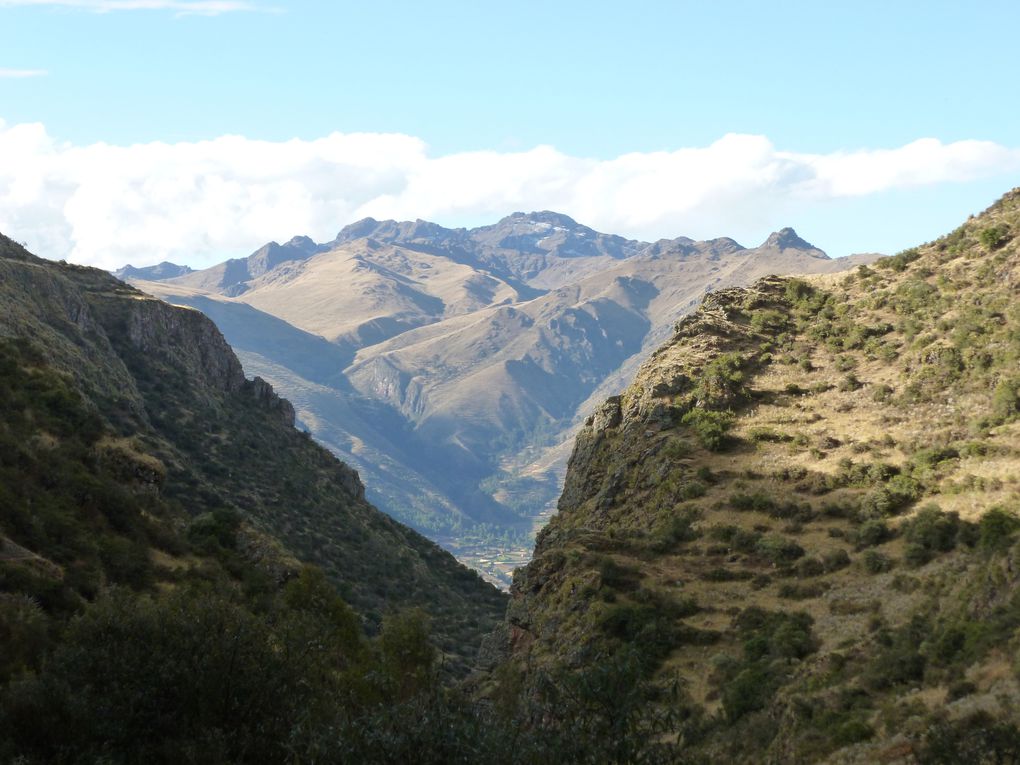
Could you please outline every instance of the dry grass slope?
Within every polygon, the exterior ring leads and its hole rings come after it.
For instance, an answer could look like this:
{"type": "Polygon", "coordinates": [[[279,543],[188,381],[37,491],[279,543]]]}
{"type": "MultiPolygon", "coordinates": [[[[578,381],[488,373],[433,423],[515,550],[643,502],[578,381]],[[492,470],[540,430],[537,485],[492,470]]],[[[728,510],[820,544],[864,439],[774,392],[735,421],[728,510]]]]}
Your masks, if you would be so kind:
{"type": "Polygon", "coordinates": [[[936,756],[991,729],[990,719],[1013,723],[1020,692],[1014,662],[1020,634],[1020,598],[1015,597],[1020,546],[1014,546],[1020,514],[1020,192],[1016,190],[948,236],[849,273],[800,279],[765,278],[750,288],[711,293],[695,314],[678,322],[673,338],[642,367],[629,390],[599,407],[578,436],[558,514],[539,538],[535,559],[515,580],[508,620],[510,649],[518,667],[595,664],[629,644],[640,646],[649,674],[661,682],[679,675],[688,718],[678,729],[692,749],[714,762],[875,762],[896,749],[907,761],[942,762],[936,756]]]}

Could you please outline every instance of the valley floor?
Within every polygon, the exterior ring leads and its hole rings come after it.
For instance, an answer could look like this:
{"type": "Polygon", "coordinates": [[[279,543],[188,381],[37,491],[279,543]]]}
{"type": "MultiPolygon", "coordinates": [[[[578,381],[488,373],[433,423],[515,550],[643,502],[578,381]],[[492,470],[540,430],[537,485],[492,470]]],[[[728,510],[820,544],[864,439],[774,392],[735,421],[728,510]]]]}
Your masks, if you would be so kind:
{"type": "Polygon", "coordinates": [[[431,539],[453,555],[461,563],[475,570],[486,580],[502,590],[508,590],[512,582],[514,570],[528,564],[531,560],[534,548],[534,537],[549,521],[556,510],[554,503],[544,508],[533,520],[530,532],[523,542],[508,544],[455,535],[430,535],[431,539]]]}

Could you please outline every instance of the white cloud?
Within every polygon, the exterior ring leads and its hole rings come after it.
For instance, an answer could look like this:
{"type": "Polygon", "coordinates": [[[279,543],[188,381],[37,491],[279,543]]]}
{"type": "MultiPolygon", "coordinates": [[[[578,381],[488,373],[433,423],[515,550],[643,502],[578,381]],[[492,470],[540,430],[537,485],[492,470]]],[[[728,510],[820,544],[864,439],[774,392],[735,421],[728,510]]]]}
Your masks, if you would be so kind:
{"type": "Polygon", "coordinates": [[[730,134],[709,145],[666,152],[633,153],[606,160],[573,157],[546,145],[522,151],[481,151],[432,156],[421,139],[401,134],[332,134],[319,139],[266,142],[232,135],[194,143],[77,146],[55,140],[41,124],[6,125],[0,120],[0,231],[25,242],[39,254],[107,267],[169,259],[201,266],[250,252],[267,241],[304,233],[325,242],[343,225],[362,217],[425,218],[450,226],[492,221],[515,210],[554,209],[599,229],[645,239],[683,235],[698,237],[729,235],[740,240],[788,222],[813,204],[911,187],[995,177],[1020,170],[1020,150],[988,142],[919,140],[897,148],[816,154],[780,151],[764,136],[730,134]]]}
{"type": "Polygon", "coordinates": [[[229,12],[262,10],[252,3],[236,0],[0,0],[0,7],[33,6],[69,8],[98,13],[104,13],[127,10],[167,10],[174,11],[179,15],[204,15],[211,16],[229,12]]]}
{"type": "Polygon", "coordinates": [[[9,79],[18,79],[44,76],[48,73],[44,70],[38,69],[22,69],[0,68],[0,79],[8,78],[9,79]]]}

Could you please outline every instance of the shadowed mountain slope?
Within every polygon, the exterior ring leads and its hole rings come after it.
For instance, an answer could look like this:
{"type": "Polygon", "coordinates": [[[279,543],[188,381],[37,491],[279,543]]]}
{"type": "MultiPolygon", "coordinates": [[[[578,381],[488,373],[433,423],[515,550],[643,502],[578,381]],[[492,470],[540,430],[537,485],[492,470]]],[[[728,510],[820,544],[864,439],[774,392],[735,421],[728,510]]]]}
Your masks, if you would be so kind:
{"type": "MultiPolygon", "coordinates": [[[[500,594],[430,541],[376,510],[366,500],[358,474],[293,427],[294,409],[261,378],[245,379],[240,363],[213,322],[197,310],[175,307],[150,297],[100,271],[36,259],[8,239],[0,239],[0,341],[12,347],[12,374],[26,366],[31,374],[66,381],[69,408],[79,399],[95,420],[96,436],[80,445],[86,463],[106,464],[138,492],[138,506],[163,514],[156,521],[174,526],[219,513],[237,517],[250,532],[252,560],[263,559],[283,577],[296,566],[296,558],[320,565],[372,630],[394,607],[417,605],[436,616],[447,614],[437,626],[437,637],[455,672],[463,669],[487,623],[496,619],[503,605],[500,594]]],[[[57,531],[40,527],[62,516],[32,518],[39,499],[19,493],[17,444],[5,443],[3,492],[1,531],[5,538],[54,565],[52,588],[74,592],[81,576],[73,549],[60,544],[57,531]]],[[[336,347],[241,305],[230,306],[245,313],[237,328],[255,326],[249,314],[283,334],[294,366],[313,377],[329,378],[320,365],[336,347]]],[[[69,488],[59,511],[70,515],[105,512],[82,477],[82,485],[69,488]]],[[[61,435],[42,425],[24,447],[38,456],[61,445],[61,435]]],[[[146,555],[144,537],[110,543],[134,546],[142,566],[146,555]]],[[[57,485],[79,478],[55,474],[57,485]]],[[[188,568],[188,560],[166,565],[188,568]]],[[[137,513],[128,500],[124,512],[137,513]]]]}

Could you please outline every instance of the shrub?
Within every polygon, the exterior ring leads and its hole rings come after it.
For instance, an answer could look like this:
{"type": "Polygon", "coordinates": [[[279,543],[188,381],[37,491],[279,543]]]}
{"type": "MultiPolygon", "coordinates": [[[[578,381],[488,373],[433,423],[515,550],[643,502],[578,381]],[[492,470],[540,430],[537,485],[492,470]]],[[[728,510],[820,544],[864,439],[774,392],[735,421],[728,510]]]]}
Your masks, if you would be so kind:
{"type": "Polygon", "coordinates": [[[813,652],[817,647],[811,631],[813,621],[809,615],[802,613],[767,612],[757,607],[750,607],[741,612],[734,620],[734,626],[743,641],[743,654],[740,660],[731,659],[718,664],[722,675],[721,699],[724,713],[731,722],[750,713],[765,707],[785,678],[780,659],[801,659],[813,652]]]}
{"type": "Polygon", "coordinates": [[[983,246],[990,250],[998,249],[1008,241],[1008,229],[1004,226],[993,226],[983,229],[979,234],[979,240],[983,246]]]}
{"type": "Polygon", "coordinates": [[[685,414],[681,421],[693,430],[698,440],[704,448],[713,451],[721,451],[728,443],[728,433],[733,423],[733,417],[732,413],[699,408],[695,408],[685,414]]]}
{"type": "Polygon", "coordinates": [[[958,458],[959,454],[958,450],[953,447],[947,446],[939,446],[935,447],[929,447],[920,449],[912,455],[911,460],[916,467],[924,469],[935,469],[942,462],[958,458]]]}
{"type": "Polygon", "coordinates": [[[597,568],[602,586],[612,589],[625,591],[636,589],[641,576],[637,569],[620,564],[610,557],[599,557],[597,568]]]}
{"type": "Polygon", "coordinates": [[[919,498],[921,494],[921,486],[915,479],[902,475],[895,475],[885,485],[874,488],[862,498],[860,511],[863,518],[879,518],[894,514],[903,509],[919,498]]]}
{"type": "Polygon", "coordinates": [[[781,331],[789,324],[789,318],[783,313],[774,309],[758,309],[751,316],[750,325],[754,330],[762,333],[771,334],[781,331]]]}
{"type": "Polygon", "coordinates": [[[1006,421],[1016,417],[1020,410],[1020,378],[1010,377],[999,381],[994,390],[991,403],[992,415],[1000,422],[1006,421]]]}
{"type": "MultiPolygon", "coordinates": [[[[171,753],[193,752],[196,742],[202,742],[205,761],[244,761],[255,751],[266,761],[285,761],[288,736],[306,711],[304,702],[318,682],[305,659],[318,653],[313,645],[305,655],[274,643],[266,622],[211,594],[198,598],[177,593],[165,601],[116,596],[99,601],[71,624],[64,641],[47,662],[46,671],[8,700],[9,722],[24,745],[43,750],[63,744],[84,761],[101,761],[112,752],[132,755],[124,762],[172,762],[171,753]],[[51,741],[57,730],[63,742],[51,741]]],[[[38,761],[55,761],[57,757],[44,757],[38,761]]]]}
{"type": "Polygon", "coordinates": [[[434,680],[434,672],[438,655],[436,650],[429,640],[429,617],[421,608],[412,608],[388,615],[383,620],[378,642],[381,658],[381,667],[396,700],[406,700],[426,689],[434,680]]]}
{"type": "Polygon", "coordinates": [[[211,512],[201,514],[192,520],[187,529],[187,537],[195,546],[204,551],[213,552],[217,546],[227,550],[232,550],[236,548],[238,531],[241,523],[240,515],[233,509],[218,509],[211,512]]]}
{"type": "Polygon", "coordinates": [[[937,505],[931,504],[921,509],[914,518],[903,525],[903,533],[907,545],[904,557],[909,564],[915,566],[923,565],[940,553],[951,551],[956,547],[958,538],[968,525],[961,521],[957,513],[943,513],[937,505]]]}
{"type": "Polygon", "coordinates": [[[923,678],[926,662],[925,658],[918,652],[917,647],[922,644],[923,636],[916,636],[913,643],[905,637],[898,636],[891,646],[882,647],[862,673],[861,679],[866,688],[873,690],[883,690],[900,684],[917,682],[923,678]]]}
{"type": "Polygon", "coordinates": [[[31,597],[16,594],[0,593],[0,643],[4,648],[0,655],[0,684],[26,670],[34,668],[41,657],[49,641],[48,631],[49,621],[44,611],[31,597]]]}
{"type": "Polygon", "coordinates": [[[818,576],[825,573],[825,567],[822,561],[816,558],[803,558],[796,563],[795,569],[797,576],[803,578],[808,578],[818,576]]]}
{"type": "Polygon", "coordinates": [[[707,489],[706,485],[697,480],[693,480],[683,484],[678,491],[677,495],[679,499],[684,501],[702,497],[707,493],[707,489]]]}
{"type": "Polygon", "coordinates": [[[738,353],[725,353],[711,360],[703,368],[695,390],[695,394],[701,406],[708,409],[726,409],[746,399],[749,394],[746,384],[746,376],[744,369],[748,362],[738,353]]]}
{"type": "Polygon", "coordinates": [[[858,390],[863,387],[863,383],[853,374],[847,374],[839,383],[837,387],[840,392],[850,392],[858,390]]]}
{"type": "Polygon", "coordinates": [[[685,508],[679,512],[671,512],[661,519],[654,529],[655,540],[653,544],[659,551],[665,551],[680,543],[690,541],[697,538],[699,534],[692,526],[699,518],[697,511],[685,508]]]}
{"type": "Polygon", "coordinates": [[[702,466],[697,469],[696,474],[697,479],[702,482],[708,484],[715,484],[718,479],[712,472],[710,468],[706,466],[702,466]]]}
{"type": "Polygon", "coordinates": [[[887,541],[892,537],[892,533],[886,523],[877,519],[872,519],[863,523],[857,531],[856,538],[858,548],[871,547],[881,544],[887,541]]]}
{"type": "Polygon", "coordinates": [[[807,282],[800,279],[791,278],[786,281],[784,293],[785,299],[796,308],[802,311],[813,313],[818,311],[825,302],[826,296],[807,282]]]}
{"type": "Polygon", "coordinates": [[[749,713],[764,708],[775,692],[778,684],[767,667],[755,665],[744,669],[725,685],[722,694],[722,705],[728,720],[734,721],[749,713]]]}
{"type": "Polygon", "coordinates": [[[916,248],[911,248],[901,251],[895,255],[878,260],[875,264],[877,267],[884,268],[898,272],[904,271],[908,265],[916,260],[920,257],[920,251],[916,248]]]}
{"type": "Polygon", "coordinates": [[[689,442],[680,438],[670,439],[661,452],[667,457],[672,460],[677,460],[687,456],[691,453],[692,448],[689,442]]]}
{"type": "Polygon", "coordinates": [[[757,491],[752,494],[739,493],[735,493],[730,496],[729,501],[730,505],[738,510],[745,511],[756,511],[764,513],[769,513],[774,510],[776,504],[769,495],[762,491],[757,491]]]}
{"type": "Polygon", "coordinates": [[[785,599],[796,600],[806,600],[821,597],[829,587],[825,582],[811,582],[802,584],[790,583],[786,583],[780,586],[777,593],[778,597],[785,599]]]}
{"type": "Polygon", "coordinates": [[[868,550],[862,555],[862,560],[865,570],[872,574],[882,573],[891,570],[893,566],[893,562],[891,558],[875,550],[868,550]]]}
{"type": "Polygon", "coordinates": [[[984,514],[979,522],[978,527],[979,546],[983,549],[990,550],[1001,550],[1011,545],[1016,532],[1020,527],[1020,518],[1000,507],[994,507],[984,514]]]}
{"type": "Polygon", "coordinates": [[[840,747],[847,746],[870,739],[874,736],[874,730],[866,721],[859,719],[852,719],[845,722],[837,728],[833,735],[833,742],[840,747]]]}
{"type": "Polygon", "coordinates": [[[1017,754],[1020,749],[1020,729],[1014,721],[996,719],[986,711],[980,710],[956,720],[939,719],[928,727],[922,744],[917,753],[918,761],[935,765],[956,765],[960,763],[1005,763],[1016,762],[1017,754]]]}
{"type": "Polygon", "coordinates": [[[775,565],[792,562],[803,556],[805,552],[803,548],[793,540],[777,535],[767,535],[759,540],[756,545],[755,551],[775,565]]]}
{"type": "Polygon", "coordinates": [[[875,386],[872,391],[872,399],[877,403],[884,403],[890,400],[894,391],[892,387],[883,383],[875,386]]]}
{"type": "Polygon", "coordinates": [[[833,572],[849,566],[851,562],[848,553],[843,548],[838,548],[823,555],[822,560],[823,567],[826,572],[833,572]]]}

